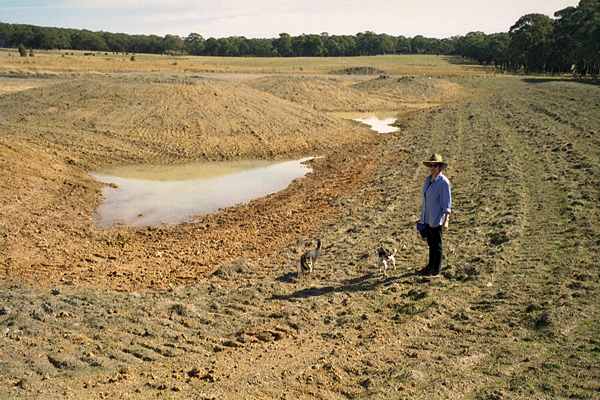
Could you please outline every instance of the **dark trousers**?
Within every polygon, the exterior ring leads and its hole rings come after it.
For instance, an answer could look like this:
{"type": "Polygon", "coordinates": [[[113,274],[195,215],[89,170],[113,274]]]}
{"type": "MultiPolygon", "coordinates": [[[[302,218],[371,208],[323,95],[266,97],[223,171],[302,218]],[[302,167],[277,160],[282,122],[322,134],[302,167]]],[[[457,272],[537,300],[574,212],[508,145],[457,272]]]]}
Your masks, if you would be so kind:
{"type": "Polygon", "coordinates": [[[427,241],[429,248],[429,260],[427,265],[427,269],[432,272],[437,273],[441,272],[443,251],[442,238],[443,227],[441,226],[433,228],[434,227],[427,226],[427,241]]]}

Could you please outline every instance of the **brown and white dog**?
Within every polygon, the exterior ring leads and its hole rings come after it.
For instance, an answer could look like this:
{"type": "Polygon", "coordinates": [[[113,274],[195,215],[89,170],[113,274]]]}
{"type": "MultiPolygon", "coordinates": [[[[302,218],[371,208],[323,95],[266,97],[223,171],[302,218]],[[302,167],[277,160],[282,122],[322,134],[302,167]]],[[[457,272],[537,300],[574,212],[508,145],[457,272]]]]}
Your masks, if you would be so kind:
{"type": "Polygon", "coordinates": [[[317,244],[315,249],[310,250],[303,253],[300,259],[299,267],[298,272],[298,277],[307,273],[312,273],[317,260],[321,253],[321,240],[317,238],[317,244]]]}
{"type": "Polygon", "coordinates": [[[388,267],[393,267],[394,271],[396,268],[396,263],[395,256],[397,252],[396,247],[391,250],[387,248],[382,245],[380,245],[377,249],[378,260],[380,268],[380,272],[382,272],[384,276],[387,276],[387,271],[388,267]]]}

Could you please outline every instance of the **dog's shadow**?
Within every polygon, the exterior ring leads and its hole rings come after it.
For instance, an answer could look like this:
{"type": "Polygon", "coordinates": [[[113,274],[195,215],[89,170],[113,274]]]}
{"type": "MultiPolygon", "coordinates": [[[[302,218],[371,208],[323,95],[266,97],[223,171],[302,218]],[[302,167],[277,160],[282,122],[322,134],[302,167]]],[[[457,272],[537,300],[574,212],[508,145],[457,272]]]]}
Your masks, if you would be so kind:
{"type": "MultiPolygon", "coordinates": [[[[362,276],[342,281],[340,285],[336,286],[332,286],[312,287],[299,290],[289,294],[274,295],[270,298],[273,300],[284,300],[305,299],[337,292],[344,292],[348,293],[370,291],[381,286],[388,286],[400,280],[409,276],[414,275],[413,273],[405,274],[398,276],[390,276],[386,277],[370,272],[362,276]]],[[[296,273],[290,272],[276,279],[281,282],[297,282],[296,277],[296,273]]]]}
{"type": "Polygon", "coordinates": [[[276,281],[283,283],[294,283],[297,281],[298,277],[298,273],[296,272],[288,272],[276,278],[276,281]]]}

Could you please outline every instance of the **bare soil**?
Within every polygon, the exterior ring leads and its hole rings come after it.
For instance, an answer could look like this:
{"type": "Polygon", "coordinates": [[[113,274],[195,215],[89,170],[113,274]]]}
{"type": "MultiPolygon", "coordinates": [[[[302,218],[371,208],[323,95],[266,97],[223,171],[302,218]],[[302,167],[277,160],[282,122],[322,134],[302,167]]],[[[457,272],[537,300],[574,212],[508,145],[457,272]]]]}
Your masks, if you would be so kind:
{"type": "MultiPolygon", "coordinates": [[[[80,81],[0,96],[2,120],[0,127],[0,267],[3,281],[0,293],[0,398],[61,398],[336,399],[358,398],[437,399],[594,399],[600,397],[599,225],[600,121],[600,88],[582,83],[498,78],[454,78],[449,82],[464,91],[451,102],[403,116],[399,133],[375,136],[318,111],[234,83],[152,84],[80,81]],[[314,173],[277,194],[182,225],[135,230],[124,227],[98,231],[92,223],[93,210],[100,200],[99,185],[88,177],[87,169],[96,165],[157,160],[172,162],[196,157],[184,151],[197,142],[182,127],[184,116],[200,125],[225,115],[240,121],[253,120],[245,109],[263,105],[275,115],[260,111],[253,129],[278,132],[294,146],[297,135],[308,135],[325,157],[314,161],[314,173]],[[454,213],[445,237],[446,262],[442,278],[420,278],[413,273],[426,262],[426,246],[413,232],[425,170],[420,162],[436,150],[451,160],[447,174],[453,183],[454,213]],[[325,244],[314,274],[298,279],[295,272],[299,256],[317,236],[325,244]],[[386,277],[378,272],[374,250],[381,241],[398,248],[398,268],[386,277]],[[144,115],[162,115],[165,127],[174,126],[175,144],[170,143],[159,122],[146,136],[133,129],[144,115]],[[230,96],[205,118],[189,116],[200,104],[212,111],[210,97],[230,96]],[[151,107],[166,93],[177,93],[165,98],[157,112],[151,107]],[[292,136],[286,129],[297,124],[307,126],[292,136]],[[119,108],[132,113],[120,120],[119,108]]],[[[229,157],[232,146],[216,146],[205,157],[229,157]]],[[[303,149],[268,145],[275,157],[303,149]]],[[[241,143],[248,143],[245,129],[237,133],[241,143]]],[[[214,136],[223,136],[228,129],[216,130],[214,136]]]]}
{"type": "Polygon", "coordinates": [[[353,88],[362,92],[386,98],[397,103],[426,102],[444,102],[452,100],[461,93],[460,85],[446,79],[416,76],[407,76],[395,77],[384,75],[374,79],[354,84],[353,88]]]}
{"type": "Polygon", "coordinates": [[[253,87],[290,101],[312,107],[318,110],[330,112],[373,111],[384,111],[395,110],[400,113],[416,108],[431,107],[443,103],[451,101],[464,94],[460,85],[447,79],[410,76],[395,77],[384,75],[377,78],[365,79],[358,81],[343,80],[334,78],[316,77],[268,76],[247,83],[253,87]]]}
{"type": "Polygon", "coordinates": [[[248,83],[253,87],[279,97],[323,111],[358,111],[391,110],[398,108],[398,102],[383,97],[376,92],[367,94],[354,88],[346,81],[334,78],[281,76],[269,76],[248,83]]]}
{"type": "Polygon", "coordinates": [[[37,135],[41,140],[33,140],[59,153],[72,155],[74,163],[83,167],[106,162],[168,162],[196,159],[264,158],[289,153],[310,153],[316,150],[369,140],[369,131],[354,128],[348,123],[280,99],[242,84],[206,79],[177,83],[145,82],[123,79],[114,80],[101,78],[65,81],[48,86],[6,95],[0,97],[0,114],[2,129],[17,140],[28,140],[37,135]],[[76,142],[78,151],[71,151],[76,142]]]}
{"type": "Polygon", "coordinates": [[[0,95],[26,90],[39,87],[48,85],[53,83],[50,79],[17,79],[2,77],[0,77],[0,95]]]}

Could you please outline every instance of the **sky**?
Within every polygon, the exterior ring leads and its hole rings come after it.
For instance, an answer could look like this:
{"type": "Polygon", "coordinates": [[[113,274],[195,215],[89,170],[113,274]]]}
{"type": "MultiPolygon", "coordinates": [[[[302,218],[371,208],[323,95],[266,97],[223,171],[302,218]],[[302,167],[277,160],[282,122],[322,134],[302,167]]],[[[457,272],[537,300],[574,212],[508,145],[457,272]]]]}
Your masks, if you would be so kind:
{"type": "Polygon", "coordinates": [[[354,34],[367,31],[412,37],[418,35],[441,38],[465,34],[472,31],[482,31],[488,33],[505,32],[523,15],[536,12],[552,16],[556,10],[579,4],[579,0],[505,0],[489,2],[478,0],[235,0],[0,0],[0,22],[15,23],[137,34],[174,34],[186,37],[191,31],[206,37],[245,36],[249,38],[273,38],[283,31],[295,36],[304,33],[354,34]]]}

